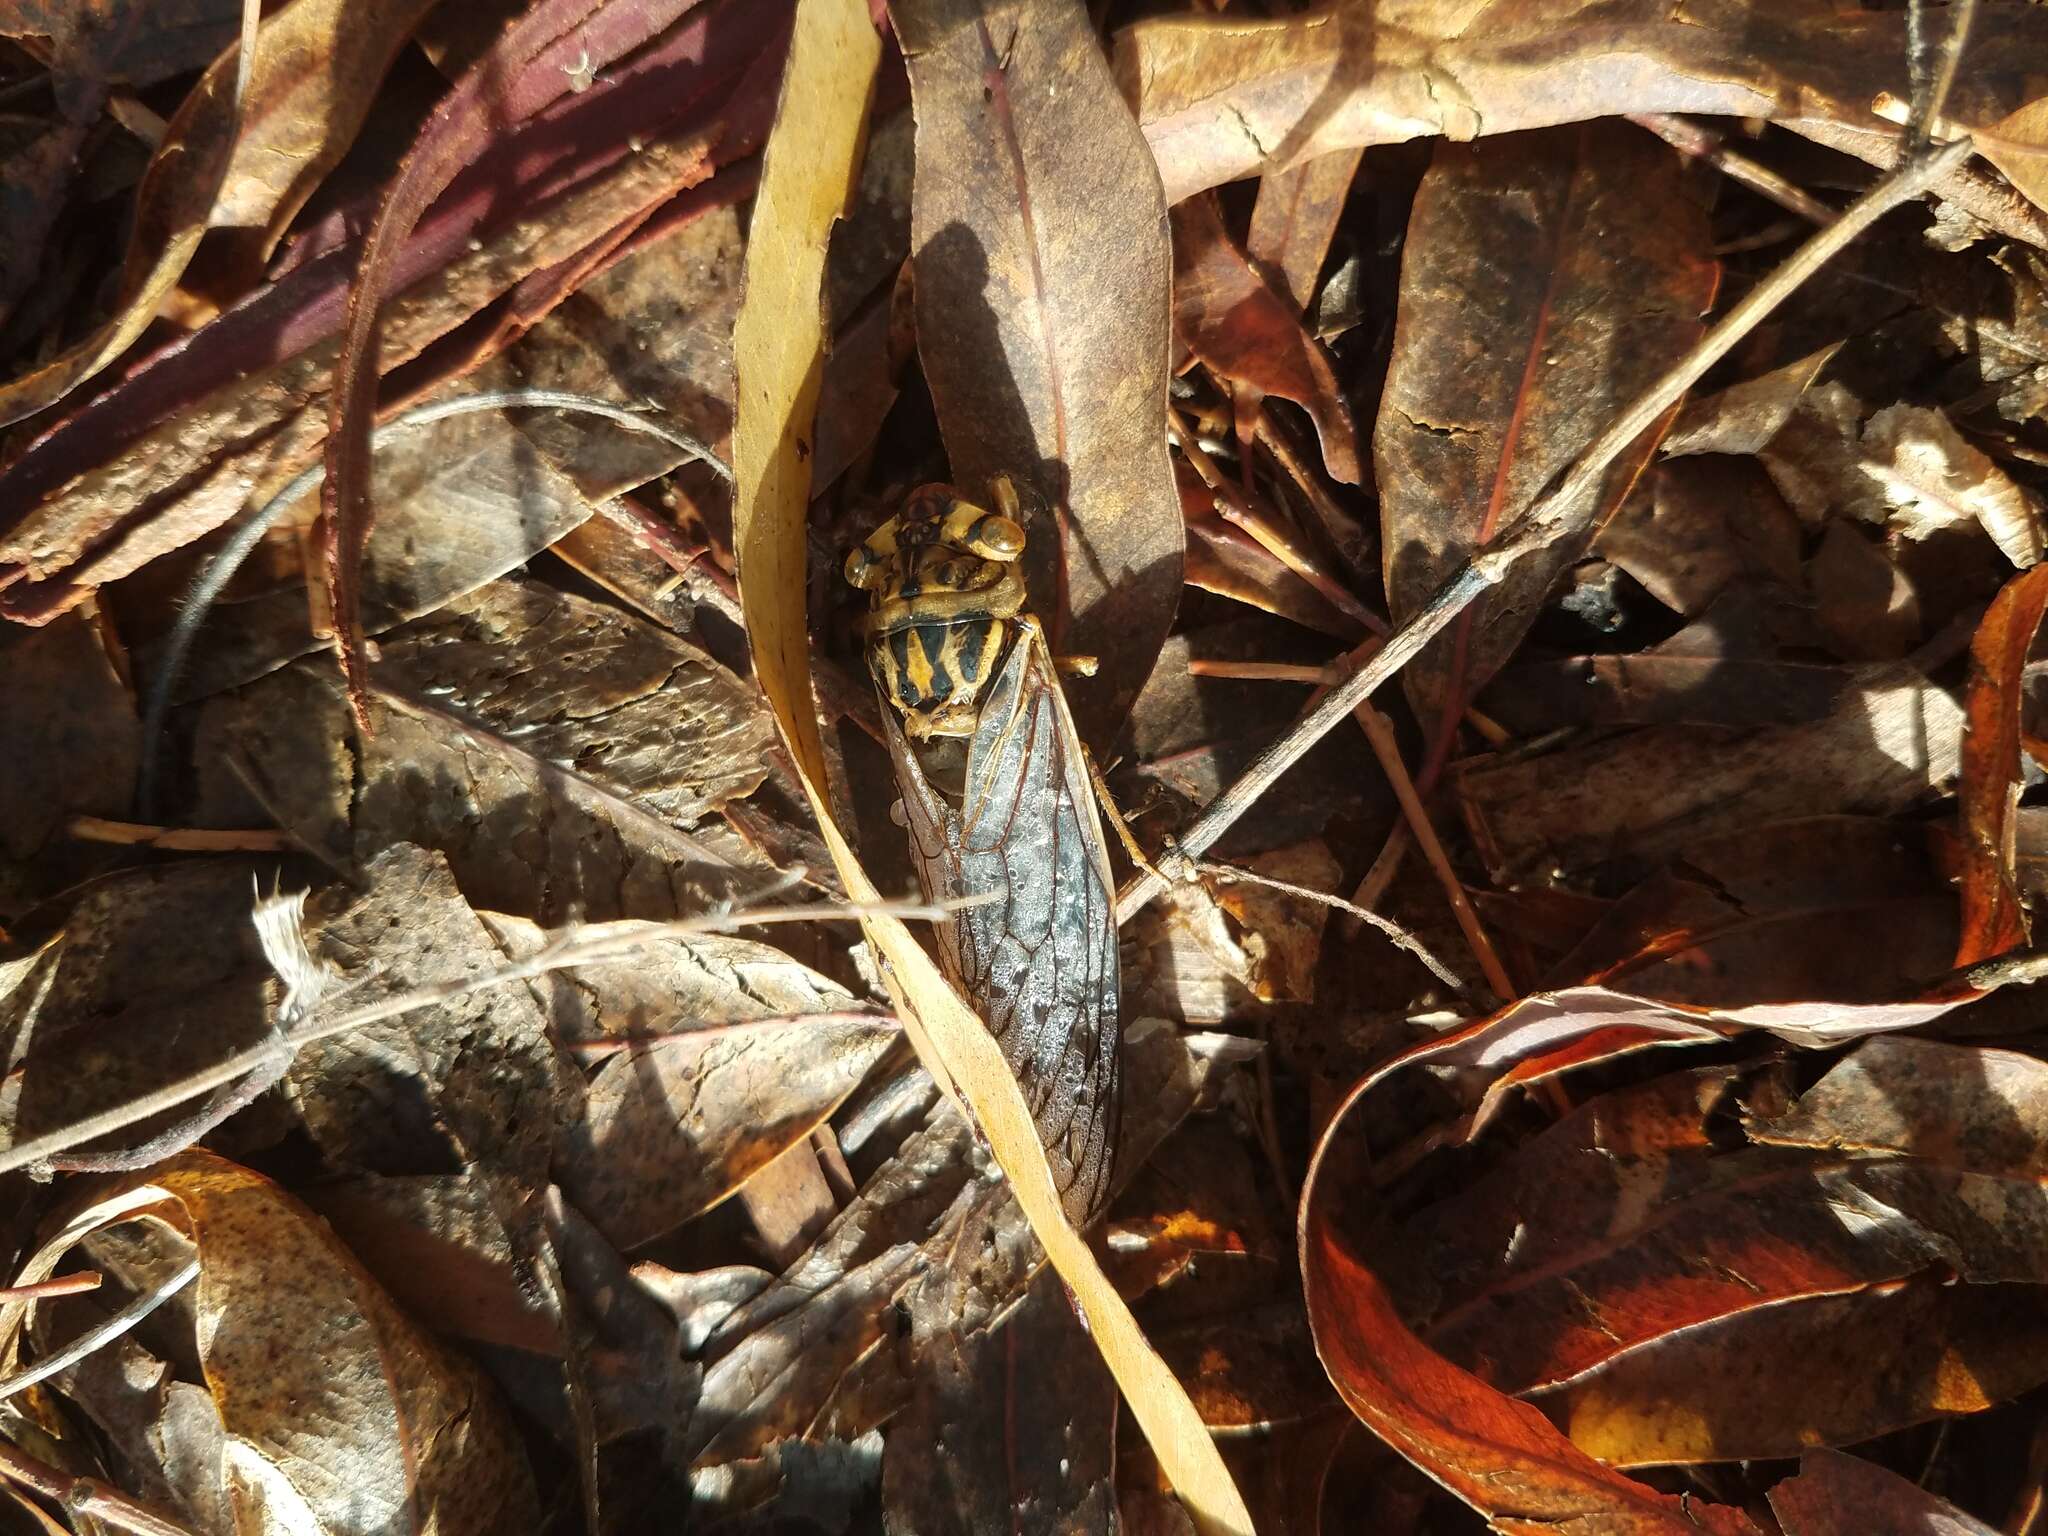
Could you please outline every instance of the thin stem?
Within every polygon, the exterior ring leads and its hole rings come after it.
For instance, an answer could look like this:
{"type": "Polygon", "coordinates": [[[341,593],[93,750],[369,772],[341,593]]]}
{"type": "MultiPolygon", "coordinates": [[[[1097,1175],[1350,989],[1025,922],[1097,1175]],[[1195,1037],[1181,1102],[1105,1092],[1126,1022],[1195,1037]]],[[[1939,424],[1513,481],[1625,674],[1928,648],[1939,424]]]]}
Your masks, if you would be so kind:
{"type": "Polygon", "coordinates": [[[1389,720],[1369,704],[1361,703],[1353,713],[1379,760],[1416,841],[1435,874],[1458,923],[1496,997],[1505,1001],[1518,995],[1445,852],[1403,760],[1389,720]]]}
{"type": "Polygon", "coordinates": [[[190,1527],[162,1515],[97,1478],[73,1475],[49,1466],[6,1441],[0,1439],[0,1475],[56,1503],[72,1516],[88,1516],[138,1536],[197,1536],[190,1527]]]}
{"type": "Polygon", "coordinates": [[[1195,866],[1203,873],[1227,883],[1242,882],[1261,886],[1332,908],[1374,927],[1399,948],[1412,955],[1446,985],[1462,995],[1469,995],[1471,989],[1452,969],[1436,958],[1422,942],[1398,923],[1341,897],[1230,865],[1204,861],[1195,866]]]}
{"type": "Polygon", "coordinates": [[[1721,135],[1676,115],[1655,112],[1630,114],[1628,120],[1653,133],[1678,150],[1711,165],[1731,179],[1813,224],[1824,226],[1835,218],[1834,210],[1776,172],[1728,148],[1721,135]]]}
{"type": "Polygon", "coordinates": [[[124,1308],[35,1365],[0,1382],[0,1399],[8,1398],[70,1367],[130,1330],[193,1281],[199,1275],[200,1265],[196,1258],[148,1292],[137,1297],[124,1308]]]}
{"type": "MultiPolygon", "coordinates": [[[[1318,703],[1286,735],[1262,752],[1239,779],[1215,799],[1180,841],[1189,854],[1204,853],[1309,749],[1403,667],[1481,593],[1498,584],[1522,558],[1583,526],[1593,512],[1592,494],[1614,461],[1759,323],[1883,215],[1920,194],[1967,158],[1971,144],[1964,138],[1911,159],[1852,204],[1739,301],[1680,362],[1662,376],[1575,459],[1571,467],[1492,540],[1461,564],[1416,614],[1389,635],[1383,648],[1318,703]]],[[[1142,874],[1120,892],[1117,910],[1120,923],[1159,893],[1165,882],[1142,874]]]]}

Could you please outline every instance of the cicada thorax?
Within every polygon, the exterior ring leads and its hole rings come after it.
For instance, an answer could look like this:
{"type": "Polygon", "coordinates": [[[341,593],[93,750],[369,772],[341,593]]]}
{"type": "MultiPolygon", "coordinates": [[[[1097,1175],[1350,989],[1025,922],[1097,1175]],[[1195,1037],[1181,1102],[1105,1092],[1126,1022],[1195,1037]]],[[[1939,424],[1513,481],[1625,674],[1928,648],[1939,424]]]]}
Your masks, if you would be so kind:
{"type": "Polygon", "coordinates": [[[1078,1222],[1092,1216],[1109,1189],[1120,1114],[1119,973],[1110,872],[1083,753],[1041,629],[1024,610],[1021,527],[1004,511],[988,512],[945,486],[927,486],[848,557],[847,579],[870,594],[866,656],[885,706],[885,725],[922,886],[931,901],[971,900],[937,930],[944,969],[987,1021],[1023,1089],[1069,1212],[1078,1222]]]}

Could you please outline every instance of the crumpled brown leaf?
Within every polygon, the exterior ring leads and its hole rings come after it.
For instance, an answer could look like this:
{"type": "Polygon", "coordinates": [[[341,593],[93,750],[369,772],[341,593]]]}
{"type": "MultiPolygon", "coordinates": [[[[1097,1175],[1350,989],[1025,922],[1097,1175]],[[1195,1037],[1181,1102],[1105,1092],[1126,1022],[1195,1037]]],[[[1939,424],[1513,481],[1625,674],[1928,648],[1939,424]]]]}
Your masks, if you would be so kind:
{"type": "MultiPolygon", "coordinates": [[[[264,19],[246,91],[237,101],[235,49],[210,66],[170,123],[137,196],[133,233],[113,319],[33,372],[0,387],[0,423],[43,409],[112,362],[141,335],[183,273],[202,236],[212,227],[252,227],[263,231],[266,250],[352,143],[389,65],[433,0],[295,0],[264,19]]],[[[168,59],[167,36],[151,26],[145,53],[168,59]]]]}
{"type": "MultiPolygon", "coordinates": [[[[211,1154],[191,1151],[154,1170],[96,1187],[44,1241],[24,1266],[23,1278],[43,1278],[85,1234],[119,1221],[145,1220],[183,1236],[197,1249],[196,1348],[225,1433],[222,1476],[242,1529],[323,1536],[476,1536],[537,1526],[539,1514],[532,1478],[512,1424],[476,1368],[447,1351],[410,1324],[319,1220],[270,1181],[211,1154]]],[[[0,1315],[7,1358],[14,1359],[27,1309],[14,1301],[0,1315]]]]}

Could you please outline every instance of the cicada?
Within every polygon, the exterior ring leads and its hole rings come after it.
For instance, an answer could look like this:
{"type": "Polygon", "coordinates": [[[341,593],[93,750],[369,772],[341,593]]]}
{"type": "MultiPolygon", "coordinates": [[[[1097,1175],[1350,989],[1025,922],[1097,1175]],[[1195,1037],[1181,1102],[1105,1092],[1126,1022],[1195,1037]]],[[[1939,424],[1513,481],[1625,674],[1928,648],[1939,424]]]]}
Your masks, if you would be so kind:
{"type": "Polygon", "coordinates": [[[864,639],[921,887],[933,904],[966,900],[937,928],[942,969],[987,1022],[1027,1099],[1065,1207],[1078,1225],[1094,1215],[1108,1192],[1120,1120],[1119,962],[1111,874],[1088,766],[1044,631],[1028,613],[1021,564],[1026,539],[1007,480],[996,481],[993,511],[965,500],[951,485],[927,485],[847,557],[846,579],[871,596],[864,639]]]}

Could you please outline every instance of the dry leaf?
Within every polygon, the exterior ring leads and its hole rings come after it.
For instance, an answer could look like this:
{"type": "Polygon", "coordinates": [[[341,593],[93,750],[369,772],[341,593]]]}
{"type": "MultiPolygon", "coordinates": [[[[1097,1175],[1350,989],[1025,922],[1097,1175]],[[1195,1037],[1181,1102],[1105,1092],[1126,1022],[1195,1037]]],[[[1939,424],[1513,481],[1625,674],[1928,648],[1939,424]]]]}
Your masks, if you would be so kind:
{"type": "Polygon", "coordinates": [[[2048,578],[2036,567],[2011,580],[1992,603],[1973,640],[1966,707],[1968,727],[1962,741],[1959,797],[1963,855],[1959,892],[1962,908],[1962,932],[1956,965],[1967,966],[2027,943],[2030,925],[2016,890],[2015,826],[2025,777],[2021,749],[2024,670],[2048,606],[2048,578]]]}
{"type": "Polygon", "coordinates": [[[1300,312],[1308,310],[1363,152],[1357,149],[1339,150],[1286,171],[1275,172],[1262,177],[1246,243],[1248,254],[1284,278],[1285,291],[1300,312]]]}
{"type": "Polygon", "coordinates": [[[1886,522],[1907,538],[1924,539],[1937,532],[1975,520],[2014,564],[2023,569],[2042,559],[2043,538],[2040,505],[1986,455],[1965,441],[1943,413],[1929,408],[1900,404],[1878,411],[1863,427],[1861,473],[1873,482],[1885,505],[1892,509],[1886,522]]]}
{"type": "MultiPolygon", "coordinates": [[[[239,1528],[336,1536],[377,1536],[400,1531],[456,1536],[535,1528],[540,1518],[530,1474],[512,1425],[477,1369],[445,1351],[410,1324],[317,1219],[271,1182],[210,1154],[188,1153],[154,1170],[99,1188],[25,1263],[23,1279],[43,1279],[83,1236],[119,1221],[145,1220],[188,1238],[201,1265],[196,1288],[196,1350],[226,1435],[223,1474],[239,1528]]],[[[26,1309],[15,1301],[0,1318],[12,1358],[26,1309]]]]}
{"type": "Polygon", "coordinates": [[[1884,814],[1907,807],[1954,779],[1961,765],[1963,715],[1954,700],[1904,664],[1867,669],[1828,714],[1810,723],[1743,732],[1700,727],[1655,727],[1518,761],[1468,760],[1455,770],[1458,793],[1482,855],[1497,879],[1507,881],[1554,869],[1588,870],[1611,859],[1656,859],[1692,839],[1735,828],[1829,813],[1884,814]]]}
{"type": "Polygon", "coordinates": [[[1070,679],[1067,689],[1082,739],[1104,751],[1143,685],[1175,612],[1181,581],[1183,535],[1165,439],[1170,261],[1164,203],[1146,147],[1112,81],[1084,7],[1073,0],[898,0],[890,6],[909,69],[917,128],[912,254],[919,350],[948,450],[952,480],[974,498],[999,474],[1009,474],[1025,503],[1033,611],[1046,623],[1055,653],[1098,656],[1096,677],[1070,679]]]}
{"type": "MultiPolygon", "coordinates": [[[[1393,356],[1373,435],[1387,585],[1392,619],[1406,619],[1470,552],[1501,529],[1628,403],[1697,339],[1718,275],[1705,258],[1705,217],[1670,150],[1622,124],[1438,150],[1410,215],[1393,356]]],[[[1554,544],[1480,599],[1404,673],[1409,696],[1434,733],[1430,773],[1448,750],[1449,732],[1467,700],[1514,653],[1556,577],[1585,552],[1587,536],[1554,544]]],[[[1655,447],[1653,430],[1607,476],[1597,496],[1596,523],[1619,504],[1655,447]]]]}
{"type": "MultiPolygon", "coordinates": [[[[181,276],[209,227],[254,226],[272,242],[347,148],[370,109],[381,77],[432,0],[295,0],[263,21],[246,91],[236,99],[237,51],[232,49],[209,68],[168,126],[138,195],[132,238],[113,317],[89,336],[29,374],[0,387],[0,423],[42,410],[113,361],[141,336],[181,276]]],[[[167,74],[181,69],[168,36],[152,25],[137,57],[155,56],[167,74]]]]}
{"type": "Polygon", "coordinates": [[[1320,343],[1304,329],[1298,311],[1251,264],[1230,236],[1212,199],[1196,197],[1173,208],[1174,258],[1173,305],[1177,331],[1196,356],[1234,384],[1241,438],[1250,432],[1259,399],[1271,393],[1300,403],[1315,423],[1325,465],[1333,478],[1355,485],[1361,478],[1356,433],[1348,403],[1320,343]]]}
{"type": "Polygon", "coordinates": [[[1911,1481],[1868,1461],[1826,1449],[1806,1451],[1798,1474],[1773,1486],[1768,1500],[1788,1536],[1993,1536],[1995,1530],[1911,1481]]]}
{"type": "MultiPolygon", "coordinates": [[[[1868,108],[1880,90],[1908,96],[1904,16],[1898,13],[1842,12],[1827,0],[1700,0],[1680,15],[1658,0],[1510,0],[1488,6],[1482,27],[1469,9],[1432,0],[1372,5],[1339,3],[1279,18],[1165,14],[1128,27],[1115,40],[1116,77],[1154,149],[1170,202],[1242,177],[1291,167],[1337,150],[1439,135],[1458,141],[1636,112],[1772,118],[1797,131],[1883,164],[1894,134],[1872,132],[1868,108]]],[[[2048,25],[2024,6],[1986,6],[1972,41],[1968,93],[1978,122],[2001,116],[2034,96],[2028,66],[2048,44],[2048,25]]],[[[1969,206],[2021,239],[2029,224],[1978,195],[1969,206]]]]}

